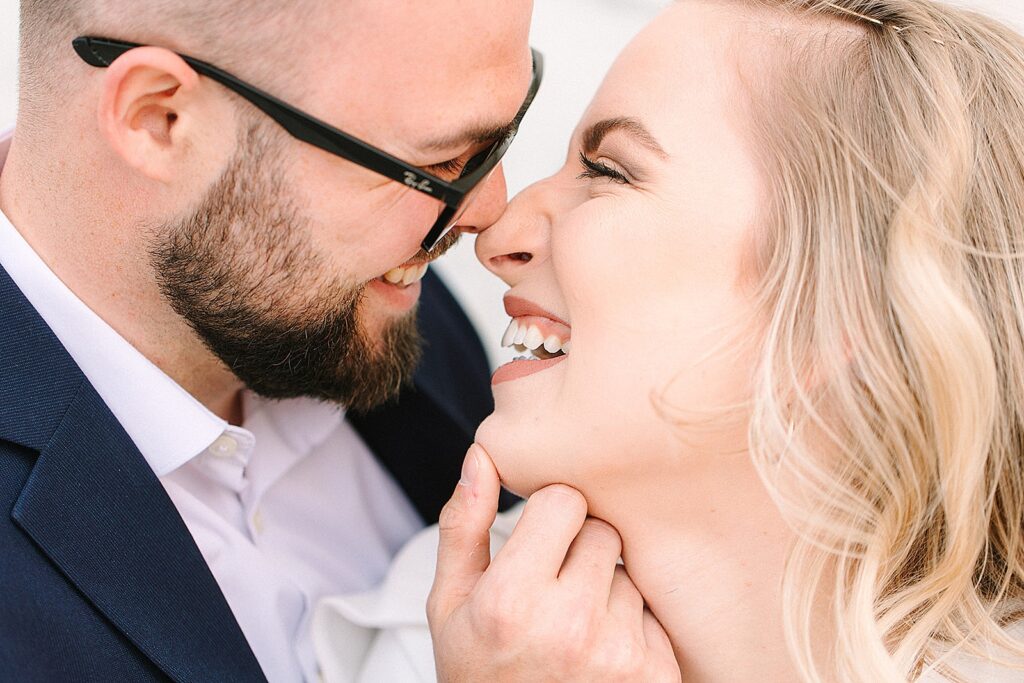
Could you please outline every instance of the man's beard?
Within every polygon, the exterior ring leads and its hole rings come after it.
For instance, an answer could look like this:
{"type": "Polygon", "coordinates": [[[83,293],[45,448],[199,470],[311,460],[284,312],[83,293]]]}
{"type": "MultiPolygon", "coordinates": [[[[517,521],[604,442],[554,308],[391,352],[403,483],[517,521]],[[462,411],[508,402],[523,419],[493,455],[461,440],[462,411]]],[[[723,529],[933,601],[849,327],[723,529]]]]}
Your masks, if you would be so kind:
{"type": "Polygon", "coordinates": [[[234,160],[192,214],[156,230],[150,248],[151,262],[164,295],[208,347],[249,389],[267,398],[312,397],[344,404],[351,411],[364,412],[393,398],[410,380],[421,353],[415,312],[393,322],[374,340],[360,323],[358,313],[366,285],[350,286],[328,272],[312,244],[309,226],[268,169],[280,168],[276,146],[256,123],[244,135],[234,160]]]}

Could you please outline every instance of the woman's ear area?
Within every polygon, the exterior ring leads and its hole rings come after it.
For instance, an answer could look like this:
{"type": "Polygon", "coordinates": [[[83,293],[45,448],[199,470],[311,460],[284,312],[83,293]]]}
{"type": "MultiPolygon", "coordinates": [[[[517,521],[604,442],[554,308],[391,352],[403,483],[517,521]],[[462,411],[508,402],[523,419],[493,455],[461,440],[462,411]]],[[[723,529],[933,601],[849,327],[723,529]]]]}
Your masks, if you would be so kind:
{"type": "Polygon", "coordinates": [[[129,166],[148,178],[160,182],[170,182],[180,171],[191,145],[189,138],[198,135],[196,113],[202,105],[199,95],[200,77],[181,57],[164,48],[142,47],[130,50],[116,60],[105,71],[98,113],[98,126],[113,151],[129,166]]]}

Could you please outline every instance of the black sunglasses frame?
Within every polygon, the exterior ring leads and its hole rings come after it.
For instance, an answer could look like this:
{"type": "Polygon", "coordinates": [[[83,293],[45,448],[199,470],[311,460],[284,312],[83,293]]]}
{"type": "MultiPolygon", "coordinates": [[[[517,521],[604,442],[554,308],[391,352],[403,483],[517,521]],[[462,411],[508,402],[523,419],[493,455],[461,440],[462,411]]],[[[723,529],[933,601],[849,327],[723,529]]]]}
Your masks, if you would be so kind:
{"type": "MultiPolygon", "coordinates": [[[[247,83],[211,64],[182,54],[175,53],[199,74],[212,79],[246,99],[280,125],[293,137],[441,201],[445,206],[420,246],[428,253],[452,227],[472,198],[474,189],[489,177],[509,148],[527,111],[535,98],[543,78],[543,54],[532,48],[533,77],[525,99],[510,127],[509,132],[490,147],[469,160],[459,177],[453,181],[445,180],[407,163],[324,122],[247,83]]],[[[120,55],[144,45],[99,37],[81,36],[71,41],[76,53],[88,64],[95,67],[109,67],[120,55]]]]}

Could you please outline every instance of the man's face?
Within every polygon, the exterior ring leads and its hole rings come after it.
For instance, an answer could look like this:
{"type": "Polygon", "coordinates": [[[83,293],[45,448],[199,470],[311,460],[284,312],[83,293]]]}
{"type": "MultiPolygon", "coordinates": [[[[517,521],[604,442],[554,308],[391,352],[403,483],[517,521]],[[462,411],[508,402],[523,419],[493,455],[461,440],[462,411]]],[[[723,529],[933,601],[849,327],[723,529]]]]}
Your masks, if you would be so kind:
{"type": "MultiPolygon", "coordinates": [[[[436,200],[292,138],[255,111],[243,114],[243,132],[235,157],[195,210],[158,230],[150,247],[161,287],[172,304],[220,358],[253,390],[271,397],[313,395],[364,410],[390,397],[410,376],[419,352],[414,319],[422,266],[429,258],[418,246],[442,208],[436,200]]],[[[527,40],[532,3],[527,0],[431,0],[430,4],[407,1],[350,0],[326,11],[321,30],[295,38],[309,56],[302,61],[308,77],[283,96],[297,107],[400,158],[443,177],[457,177],[459,166],[488,144],[478,133],[503,127],[513,119],[529,86],[531,63],[527,40]]],[[[464,230],[484,229],[497,219],[506,204],[504,180],[499,169],[459,223],[464,230]]]]}

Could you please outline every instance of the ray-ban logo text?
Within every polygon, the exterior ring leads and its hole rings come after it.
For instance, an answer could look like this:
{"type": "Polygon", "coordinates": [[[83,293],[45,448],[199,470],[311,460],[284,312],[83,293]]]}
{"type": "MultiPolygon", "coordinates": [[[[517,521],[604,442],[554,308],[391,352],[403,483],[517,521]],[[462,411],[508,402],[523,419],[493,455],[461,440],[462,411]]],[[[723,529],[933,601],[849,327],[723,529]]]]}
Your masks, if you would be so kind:
{"type": "Polygon", "coordinates": [[[434,189],[430,182],[430,180],[425,178],[421,179],[415,174],[406,170],[404,173],[405,180],[405,184],[420,191],[433,194],[434,189]]]}

